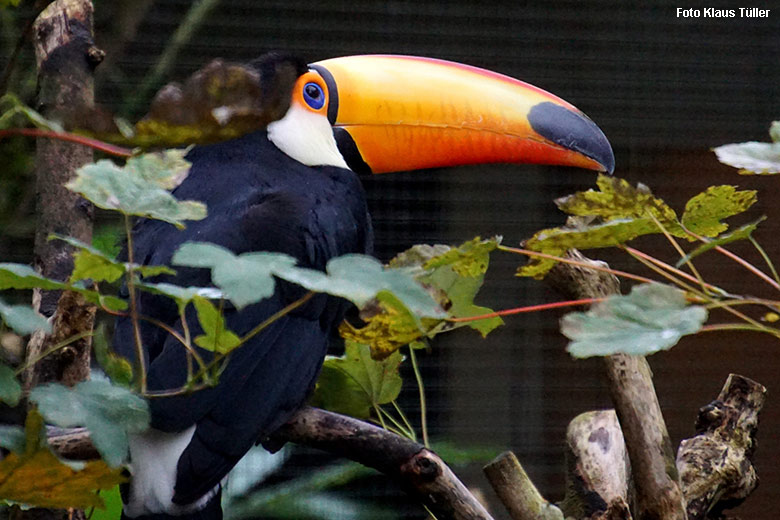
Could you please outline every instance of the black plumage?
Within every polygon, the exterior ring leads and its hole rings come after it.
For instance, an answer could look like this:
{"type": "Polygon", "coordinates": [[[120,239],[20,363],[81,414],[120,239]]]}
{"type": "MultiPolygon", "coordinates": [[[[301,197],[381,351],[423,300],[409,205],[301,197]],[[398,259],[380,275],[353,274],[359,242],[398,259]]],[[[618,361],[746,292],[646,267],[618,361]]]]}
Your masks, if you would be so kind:
{"type": "MultiPolygon", "coordinates": [[[[264,130],[231,141],[194,148],[186,157],[193,163],[189,175],[174,192],[176,198],[199,200],[207,204],[209,215],[205,220],[189,222],[183,231],[161,221],[141,220],[133,230],[133,252],[136,263],[152,265],[169,264],[176,249],[186,241],[214,242],[238,254],[253,251],[275,251],[293,255],[301,266],[323,270],[329,259],[348,253],[371,253],[372,232],[362,186],[353,171],[330,166],[308,167],[288,157],[269,141],[264,130]]],[[[184,396],[150,399],[153,428],[173,433],[197,424],[193,438],[179,460],[173,503],[190,504],[214,487],[253,444],[279,426],[304,402],[313,387],[331,335],[347,308],[346,302],[324,295],[319,295],[263,331],[231,354],[231,358],[216,387],[184,396]]],[[[149,391],[179,388],[186,380],[186,353],[181,344],[160,327],[142,320],[141,333],[147,357],[149,391]]],[[[279,281],[274,296],[238,311],[229,305],[225,308],[226,325],[241,336],[266,318],[306,293],[303,288],[279,281]]],[[[177,308],[170,299],[142,292],[137,298],[138,312],[181,330],[177,308]]],[[[156,279],[184,286],[210,286],[210,273],[205,269],[179,268],[176,276],[163,276],[156,279]]],[[[135,356],[131,319],[118,319],[113,347],[130,360],[135,356]]],[[[200,330],[194,312],[189,312],[187,320],[194,337],[200,330]]]]}

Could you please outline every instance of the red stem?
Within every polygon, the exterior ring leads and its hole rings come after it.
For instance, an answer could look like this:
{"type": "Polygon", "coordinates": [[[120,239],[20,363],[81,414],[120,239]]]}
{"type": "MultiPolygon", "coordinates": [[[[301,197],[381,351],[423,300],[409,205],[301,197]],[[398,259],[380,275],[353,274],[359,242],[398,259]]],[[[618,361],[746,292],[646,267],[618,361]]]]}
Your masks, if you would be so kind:
{"type": "Polygon", "coordinates": [[[604,298],[586,298],[588,299],[573,300],[549,303],[503,310],[476,316],[456,318],[449,318],[447,321],[458,323],[476,321],[491,318],[530,312],[534,312],[572,306],[587,305],[599,302],[604,300],[604,298]]]}
{"type": "Polygon", "coordinates": [[[23,136],[48,138],[80,144],[111,155],[128,158],[133,155],[133,151],[130,149],[106,143],[100,140],[66,132],[57,132],[32,128],[13,128],[9,129],[0,130],[0,140],[6,137],[19,135],[23,136]]]}

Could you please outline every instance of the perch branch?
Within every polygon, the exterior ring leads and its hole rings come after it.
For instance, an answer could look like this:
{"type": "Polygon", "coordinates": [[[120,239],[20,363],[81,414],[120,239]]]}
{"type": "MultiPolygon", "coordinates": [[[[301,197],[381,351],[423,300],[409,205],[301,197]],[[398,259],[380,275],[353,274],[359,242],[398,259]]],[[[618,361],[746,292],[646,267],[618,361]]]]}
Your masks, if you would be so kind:
{"type": "MultiPolygon", "coordinates": [[[[492,520],[492,517],[448,467],[436,454],[417,443],[362,421],[312,407],[305,407],[296,413],[291,419],[264,442],[264,446],[272,450],[278,449],[287,442],[291,442],[320,449],[355,461],[378,470],[396,480],[404,490],[417,498],[440,520],[492,520]]],[[[99,457],[85,429],[52,429],[48,434],[50,445],[60,455],[81,460],[99,457]]]]}

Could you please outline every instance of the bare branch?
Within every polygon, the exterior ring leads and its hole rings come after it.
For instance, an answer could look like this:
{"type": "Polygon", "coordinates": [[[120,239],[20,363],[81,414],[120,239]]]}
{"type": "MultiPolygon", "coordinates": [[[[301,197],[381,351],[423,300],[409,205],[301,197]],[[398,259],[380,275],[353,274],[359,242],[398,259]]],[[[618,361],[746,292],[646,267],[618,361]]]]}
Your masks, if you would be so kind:
{"type": "Polygon", "coordinates": [[[563,520],[564,516],[560,509],[543,498],[529,477],[516,457],[513,452],[504,452],[483,468],[485,474],[513,520],[563,520]]]}
{"type": "MultiPolygon", "coordinates": [[[[637,495],[636,515],[640,520],[663,518],[669,520],[686,519],[684,502],[671,444],[652,380],[652,374],[646,359],[642,357],[619,354],[604,358],[612,399],[620,422],[630,458],[637,495]]],[[[612,276],[600,271],[559,263],[549,274],[546,279],[569,297],[577,298],[594,297],[603,297],[619,293],[619,282],[612,276]]],[[[586,259],[578,251],[569,251],[568,255],[582,261],[586,259]]],[[[603,262],[596,262],[601,266],[603,262]]]]}

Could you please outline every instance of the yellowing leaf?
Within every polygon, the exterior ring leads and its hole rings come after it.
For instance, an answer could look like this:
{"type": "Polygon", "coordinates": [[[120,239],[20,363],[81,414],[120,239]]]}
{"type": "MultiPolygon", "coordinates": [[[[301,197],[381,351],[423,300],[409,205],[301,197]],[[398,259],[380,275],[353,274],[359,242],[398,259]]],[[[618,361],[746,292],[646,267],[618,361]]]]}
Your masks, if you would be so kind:
{"type": "Polygon", "coordinates": [[[672,235],[680,236],[684,233],[679,228],[676,212],[662,200],[654,197],[648,187],[641,184],[635,187],[625,180],[601,174],[597,180],[597,185],[600,191],[589,190],[560,198],[555,202],[561,210],[572,215],[583,216],[596,216],[601,217],[606,221],[618,219],[643,218],[653,215],[672,235]]]}
{"type": "Polygon", "coordinates": [[[457,274],[464,277],[476,277],[484,274],[488,268],[489,258],[489,253],[496,249],[500,242],[500,238],[495,238],[487,240],[481,240],[478,236],[470,241],[466,242],[460,246],[451,249],[428,260],[424,265],[424,269],[435,269],[439,267],[448,266],[457,274]]]}
{"type": "MultiPolygon", "coordinates": [[[[587,249],[611,247],[624,243],[639,236],[654,233],[660,233],[660,229],[651,218],[642,218],[614,220],[604,223],[577,228],[562,227],[543,230],[537,233],[525,243],[525,248],[554,256],[561,256],[569,249],[587,249]]],[[[532,277],[542,279],[555,264],[556,260],[532,257],[525,266],[520,267],[516,275],[532,277]]]]}
{"type": "Polygon", "coordinates": [[[710,187],[704,192],[690,199],[687,203],[682,218],[682,223],[687,229],[696,234],[711,237],[717,236],[729,227],[720,220],[744,212],[757,201],[757,195],[755,190],[749,190],[737,191],[734,186],[726,185],[710,187]]]}
{"type": "Polygon", "coordinates": [[[348,340],[369,345],[372,358],[379,360],[384,359],[405,345],[420,338],[424,333],[420,328],[416,319],[401,305],[397,306],[380,304],[381,311],[367,319],[367,325],[361,328],[357,328],[345,320],[339,328],[339,332],[342,337],[348,340]]]}
{"type": "Polygon", "coordinates": [[[55,508],[73,508],[104,507],[103,501],[96,492],[102,489],[109,489],[126,480],[123,476],[121,469],[111,469],[102,461],[89,461],[79,471],[59,460],[42,441],[43,421],[37,411],[33,410],[28,413],[25,430],[26,434],[25,448],[23,453],[11,453],[0,462],[0,499],[38,507],[55,508]]]}

